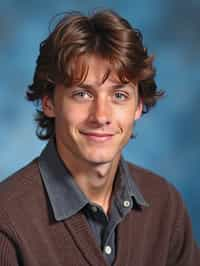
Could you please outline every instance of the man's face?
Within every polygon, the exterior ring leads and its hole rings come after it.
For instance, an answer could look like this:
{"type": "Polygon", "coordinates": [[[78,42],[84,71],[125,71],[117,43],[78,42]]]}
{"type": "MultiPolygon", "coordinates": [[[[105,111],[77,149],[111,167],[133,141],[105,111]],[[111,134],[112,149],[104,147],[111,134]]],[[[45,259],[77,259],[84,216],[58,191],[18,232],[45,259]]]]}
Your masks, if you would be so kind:
{"type": "Polygon", "coordinates": [[[114,73],[111,73],[106,80],[102,82],[108,64],[102,59],[92,56],[88,60],[89,69],[87,77],[81,86],[67,88],[62,85],[56,85],[53,102],[48,96],[43,98],[43,109],[45,114],[49,117],[55,117],[55,123],[56,141],[61,157],[65,160],[69,160],[73,158],[77,164],[85,162],[95,164],[109,163],[114,160],[118,160],[121,152],[123,148],[127,143],[132,133],[134,121],[141,116],[142,108],[142,104],[138,99],[138,95],[137,86],[133,84],[122,84],[114,73]]]}

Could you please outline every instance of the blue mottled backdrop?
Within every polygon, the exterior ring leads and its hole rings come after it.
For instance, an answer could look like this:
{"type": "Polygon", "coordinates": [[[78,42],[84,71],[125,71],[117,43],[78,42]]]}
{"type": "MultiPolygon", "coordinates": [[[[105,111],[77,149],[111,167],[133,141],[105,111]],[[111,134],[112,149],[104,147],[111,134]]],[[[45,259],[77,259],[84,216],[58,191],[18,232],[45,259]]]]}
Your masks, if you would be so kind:
{"type": "Polygon", "coordinates": [[[145,45],[156,58],[155,64],[157,69],[157,82],[159,87],[166,90],[167,96],[158,103],[157,107],[139,121],[136,126],[137,138],[130,143],[124,152],[126,158],[140,165],[148,168],[166,177],[170,182],[174,184],[181,193],[188,208],[192,221],[195,238],[200,244],[200,161],[200,146],[199,142],[200,132],[200,52],[200,35],[199,31],[200,25],[200,0],[168,0],[130,0],[124,1],[70,0],[66,1],[40,0],[31,1],[3,0],[0,4],[0,178],[3,179],[38,155],[44,144],[35,137],[35,125],[33,121],[34,106],[25,101],[25,92],[27,85],[31,83],[40,41],[48,35],[48,25],[51,17],[57,13],[68,10],[79,10],[87,13],[96,8],[111,8],[118,12],[143,32],[145,45]]]}

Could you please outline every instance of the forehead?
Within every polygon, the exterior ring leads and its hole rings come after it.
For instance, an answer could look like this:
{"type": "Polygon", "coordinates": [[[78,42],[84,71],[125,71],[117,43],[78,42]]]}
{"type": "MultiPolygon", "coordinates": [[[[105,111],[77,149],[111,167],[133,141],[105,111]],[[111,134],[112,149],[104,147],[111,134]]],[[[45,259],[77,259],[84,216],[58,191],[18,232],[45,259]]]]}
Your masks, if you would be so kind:
{"type": "Polygon", "coordinates": [[[98,86],[105,82],[118,83],[122,83],[117,73],[117,72],[110,61],[102,58],[99,56],[89,55],[86,55],[79,57],[76,63],[77,67],[76,68],[77,72],[76,73],[81,81],[80,83],[90,83],[98,86]]]}

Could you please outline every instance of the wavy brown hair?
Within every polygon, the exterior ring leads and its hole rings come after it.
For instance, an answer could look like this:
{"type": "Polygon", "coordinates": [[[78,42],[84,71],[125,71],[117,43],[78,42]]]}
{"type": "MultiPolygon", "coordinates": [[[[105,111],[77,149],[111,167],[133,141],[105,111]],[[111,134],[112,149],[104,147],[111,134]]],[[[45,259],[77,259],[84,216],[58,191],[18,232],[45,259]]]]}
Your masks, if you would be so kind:
{"type": "Polygon", "coordinates": [[[155,70],[152,64],[153,60],[153,56],[149,56],[146,48],[143,47],[142,35],[139,30],[132,27],[129,22],[111,10],[101,10],[89,16],[85,16],[79,12],[66,13],[50,33],[48,37],[40,43],[40,51],[37,62],[32,84],[28,88],[26,95],[28,100],[36,103],[38,107],[35,119],[37,123],[36,135],[41,139],[47,139],[54,135],[54,118],[47,117],[43,112],[41,106],[41,99],[46,95],[53,97],[54,91],[56,84],[61,83],[68,87],[82,83],[86,77],[88,69],[87,60],[83,60],[84,62],[80,68],[79,60],[81,57],[91,55],[98,56],[108,61],[112,69],[108,70],[107,77],[110,71],[114,71],[123,83],[138,81],[139,96],[143,103],[143,113],[147,113],[150,108],[154,106],[159,98],[163,96],[164,92],[158,90],[154,79],[155,75],[155,70]]]}

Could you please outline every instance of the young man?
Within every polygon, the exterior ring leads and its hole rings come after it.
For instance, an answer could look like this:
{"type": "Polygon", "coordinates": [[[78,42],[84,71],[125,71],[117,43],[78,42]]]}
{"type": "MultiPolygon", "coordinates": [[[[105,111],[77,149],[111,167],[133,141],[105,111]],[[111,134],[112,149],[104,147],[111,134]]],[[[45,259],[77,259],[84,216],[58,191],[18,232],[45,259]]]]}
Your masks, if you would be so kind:
{"type": "Polygon", "coordinates": [[[157,90],[154,78],[155,73],[152,63],[153,59],[143,46],[141,34],[116,13],[106,10],[87,17],[77,12],[65,15],[45,41],[42,42],[33,81],[27,92],[27,99],[39,104],[36,119],[38,125],[37,134],[40,139],[49,139],[48,144],[38,158],[6,180],[0,186],[0,265],[41,266],[76,266],[87,265],[102,266],[106,265],[127,266],[170,266],[200,266],[200,252],[193,238],[190,221],[184,205],[177,191],[162,178],[153,173],[125,161],[121,154],[123,148],[132,136],[134,122],[150,109],[164,93],[157,90]]]}

